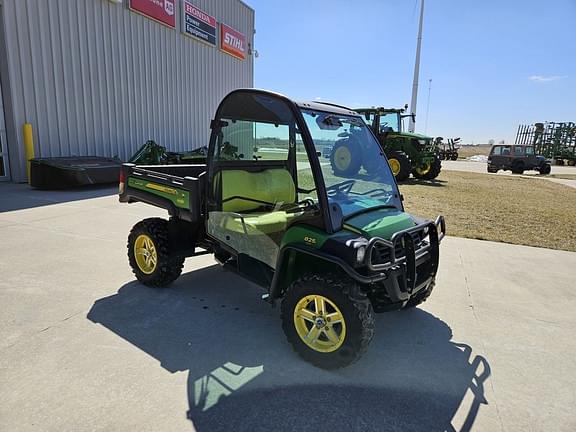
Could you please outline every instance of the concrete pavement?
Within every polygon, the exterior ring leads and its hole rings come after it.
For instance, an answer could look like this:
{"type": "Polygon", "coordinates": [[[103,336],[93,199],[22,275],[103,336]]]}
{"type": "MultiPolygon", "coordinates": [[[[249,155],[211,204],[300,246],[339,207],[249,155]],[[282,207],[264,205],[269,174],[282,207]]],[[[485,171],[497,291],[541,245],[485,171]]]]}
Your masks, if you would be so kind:
{"type": "Polygon", "coordinates": [[[378,315],[375,337],[366,355],[354,366],[333,373],[319,370],[298,359],[284,339],[277,310],[258,300],[262,290],[215,265],[210,256],[187,260],[183,276],[169,289],[154,290],[135,282],[126,260],[125,245],[129,228],[140,219],[164,214],[151,206],[119,204],[112,188],[67,192],[31,192],[25,185],[0,185],[0,231],[3,246],[0,265],[0,431],[123,430],[154,431],[285,430],[440,431],[444,430],[507,431],[576,431],[575,306],[576,253],[549,250],[455,238],[444,239],[438,284],[430,300],[419,309],[378,315]]]}

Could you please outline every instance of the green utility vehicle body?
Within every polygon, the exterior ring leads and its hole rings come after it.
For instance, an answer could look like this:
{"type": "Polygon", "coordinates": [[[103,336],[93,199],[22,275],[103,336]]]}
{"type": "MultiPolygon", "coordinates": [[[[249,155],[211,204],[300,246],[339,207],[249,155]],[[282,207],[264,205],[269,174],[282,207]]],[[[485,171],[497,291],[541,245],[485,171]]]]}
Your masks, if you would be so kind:
{"type": "Polygon", "coordinates": [[[136,225],[129,236],[128,255],[134,273],[141,282],[155,286],[167,285],[179,276],[185,258],[212,253],[219,263],[264,288],[263,299],[274,305],[281,300],[283,327],[289,341],[300,355],[317,366],[327,368],[342,367],[356,360],[367,347],[373,332],[373,313],[416,306],[429,296],[434,286],[439,260],[439,243],[446,232],[442,215],[434,221],[424,220],[404,212],[401,195],[375,136],[356,113],[346,108],[319,103],[297,103],[279,94],[255,89],[238,89],[223,98],[212,123],[206,164],[144,165],[124,164],[121,171],[119,193],[121,203],[143,202],[168,210],[169,220],[149,218],[136,225]],[[370,149],[379,166],[376,175],[365,170],[345,178],[333,172],[330,165],[320,159],[323,147],[348,140],[353,133],[365,150],[370,149]]]}
{"type": "Polygon", "coordinates": [[[367,124],[371,128],[381,144],[385,152],[397,181],[403,181],[408,179],[411,173],[415,178],[430,180],[437,177],[441,169],[441,164],[438,154],[438,147],[432,137],[416,133],[407,132],[403,130],[403,119],[412,115],[405,114],[405,109],[394,109],[381,107],[361,108],[354,110],[362,115],[367,124]]]}

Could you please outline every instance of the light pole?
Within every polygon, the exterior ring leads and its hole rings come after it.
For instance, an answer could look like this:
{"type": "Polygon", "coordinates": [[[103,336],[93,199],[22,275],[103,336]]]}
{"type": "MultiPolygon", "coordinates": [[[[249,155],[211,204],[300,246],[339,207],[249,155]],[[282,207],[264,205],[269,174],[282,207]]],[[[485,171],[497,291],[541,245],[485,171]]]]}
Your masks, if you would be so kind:
{"type": "Polygon", "coordinates": [[[414,132],[415,128],[415,120],[417,101],[418,84],[419,74],[420,59],[422,36],[423,19],[424,11],[424,0],[421,0],[421,5],[419,23],[419,28],[417,42],[417,46],[414,73],[412,94],[411,101],[410,114],[413,114],[409,119],[409,132],[414,132]]]}

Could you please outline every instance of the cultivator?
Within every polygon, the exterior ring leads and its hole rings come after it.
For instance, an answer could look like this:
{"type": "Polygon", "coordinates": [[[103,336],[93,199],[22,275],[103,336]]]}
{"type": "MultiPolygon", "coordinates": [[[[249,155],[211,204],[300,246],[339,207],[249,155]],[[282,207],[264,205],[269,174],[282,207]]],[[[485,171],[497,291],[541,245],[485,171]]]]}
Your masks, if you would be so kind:
{"type": "Polygon", "coordinates": [[[458,152],[459,148],[460,138],[449,138],[447,143],[443,142],[444,137],[435,137],[435,143],[437,147],[440,160],[457,160],[459,155],[458,152]]]}
{"type": "Polygon", "coordinates": [[[566,164],[572,166],[576,165],[576,123],[572,122],[554,123],[556,122],[547,122],[545,123],[536,123],[533,125],[519,125],[515,143],[517,145],[534,145],[536,154],[539,154],[553,160],[558,165],[562,165],[566,164]]]}

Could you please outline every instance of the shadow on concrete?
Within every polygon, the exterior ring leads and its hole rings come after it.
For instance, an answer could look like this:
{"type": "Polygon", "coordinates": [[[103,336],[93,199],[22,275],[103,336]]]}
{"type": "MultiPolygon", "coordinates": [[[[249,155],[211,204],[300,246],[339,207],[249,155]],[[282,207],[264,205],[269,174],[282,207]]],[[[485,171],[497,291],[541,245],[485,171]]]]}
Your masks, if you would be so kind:
{"type": "Polygon", "coordinates": [[[445,322],[421,309],[382,314],[377,317],[376,335],[367,353],[358,363],[339,371],[324,371],[305,363],[291,349],[282,333],[278,311],[259,299],[261,290],[216,265],[183,275],[170,289],[155,290],[133,281],[121,287],[117,294],[96,301],[88,315],[89,320],[102,325],[158,360],[163,368],[171,372],[188,371],[189,417],[197,431],[281,431],[304,430],[419,431],[470,430],[482,404],[487,404],[484,394],[484,384],[491,373],[488,362],[482,357],[471,358],[471,347],[453,342],[451,329],[445,322]],[[458,411],[458,427],[451,424],[458,411]]]}
{"type": "Polygon", "coordinates": [[[0,183],[0,213],[5,212],[70,202],[113,195],[118,193],[118,187],[116,184],[84,186],[72,189],[47,191],[35,189],[26,184],[0,183]]]}

